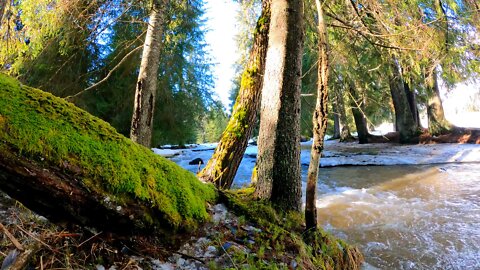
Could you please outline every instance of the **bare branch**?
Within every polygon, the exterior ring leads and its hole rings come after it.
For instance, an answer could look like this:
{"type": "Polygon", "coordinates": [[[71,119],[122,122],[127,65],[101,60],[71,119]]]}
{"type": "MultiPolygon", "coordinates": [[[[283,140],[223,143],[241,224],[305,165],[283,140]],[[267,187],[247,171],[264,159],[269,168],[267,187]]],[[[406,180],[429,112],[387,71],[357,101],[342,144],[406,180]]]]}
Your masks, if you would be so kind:
{"type": "Polygon", "coordinates": [[[128,58],[130,56],[137,51],[142,48],[143,48],[143,45],[141,45],[135,48],[123,57],[109,72],[104,78],[96,83],[85,89],[73,95],[69,96],[66,97],[67,100],[78,96],[84,93],[85,92],[97,87],[101,84],[108,80],[108,78],[112,75],[114,71],[120,67],[128,58]]]}

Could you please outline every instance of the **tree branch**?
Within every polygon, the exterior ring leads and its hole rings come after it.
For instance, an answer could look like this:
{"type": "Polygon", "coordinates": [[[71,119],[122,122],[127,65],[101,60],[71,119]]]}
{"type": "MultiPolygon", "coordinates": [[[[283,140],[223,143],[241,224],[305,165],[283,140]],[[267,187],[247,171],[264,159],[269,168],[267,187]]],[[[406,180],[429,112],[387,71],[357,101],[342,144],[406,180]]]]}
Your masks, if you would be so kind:
{"type": "Polygon", "coordinates": [[[116,70],[125,62],[127,58],[140,49],[143,48],[143,45],[141,45],[135,48],[123,57],[118,64],[114,66],[104,78],[96,83],[85,89],[73,95],[69,96],[68,95],[65,99],[69,100],[70,99],[78,96],[84,93],[85,92],[97,87],[101,84],[108,80],[108,79],[113,73],[116,70]]]}

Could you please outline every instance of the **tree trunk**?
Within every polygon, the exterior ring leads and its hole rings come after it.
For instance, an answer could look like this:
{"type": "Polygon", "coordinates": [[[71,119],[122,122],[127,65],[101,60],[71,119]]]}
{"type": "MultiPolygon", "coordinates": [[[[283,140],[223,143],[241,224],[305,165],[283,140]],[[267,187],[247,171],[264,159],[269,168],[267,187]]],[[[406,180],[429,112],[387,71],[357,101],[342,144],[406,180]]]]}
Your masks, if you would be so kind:
{"type": "Polygon", "coordinates": [[[157,230],[141,220],[133,221],[130,217],[142,217],[149,214],[156,219],[159,224],[166,223],[161,217],[146,206],[133,200],[129,200],[117,205],[118,202],[102,203],[109,197],[106,193],[90,190],[82,184],[83,180],[71,172],[65,172],[62,168],[48,167],[16,154],[13,149],[3,149],[0,156],[0,186],[3,191],[37,213],[42,215],[54,222],[68,222],[126,235],[130,233],[149,233],[157,230]]]}
{"type": "Polygon", "coordinates": [[[3,17],[5,13],[6,8],[8,4],[9,0],[0,0],[0,28],[1,30],[2,26],[3,17]]]}
{"type": "Polygon", "coordinates": [[[316,189],[317,191],[318,171],[320,163],[321,153],[324,147],[324,138],[327,126],[328,105],[328,46],[327,31],[323,15],[322,4],[321,6],[320,0],[316,0],[317,11],[318,15],[318,25],[319,37],[318,41],[319,53],[318,81],[316,107],[313,116],[313,141],[311,151],[311,156],[307,176],[306,201],[305,211],[306,229],[308,230],[317,228],[316,189]]]}
{"type": "Polygon", "coordinates": [[[254,195],[258,198],[269,199],[279,210],[294,210],[299,211],[301,207],[300,142],[300,99],[301,77],[301,66],[303,46],[303,0],[272,0],[272,15],[269,36],[269,44],[267,54],[264,80],[262,94],[261,117],[258,145],[259,149],[258,156],[258,180],[256,190],[254,195]]]}
{"type": "Polygon", "coordinates": [[[427,92],[429,96],[427,110],[428,122],[428,126],[430,134],[434,136],[439,135],[448,131],[452,129],[453,125],[445,118],[442,101],[440,95],[438,84],[437,75],[434,71],[433,78],[433,84],[431,87],[427,87],[427,92]]]}
{"type": "Polygon", "coordinates": [[[368,136],[369,136],[367,124],[366,119],[362,110],[363,99],[359,95],[354,83],[353,81],[349,83],[349,92],[351,96],[351,100],[352,114],[353,114],[356,127],[359,141],[360,144],[364,144],[368,143],[368,136]]]}
{"type": "Polygon", "coordinates": [[[340,129],[340,142],[353,141],[355,140],[351,134],[351,133],[350,129],[348,125],[347,117],[345,109],[345,103],[343,94],[340,88],[335,88],[334,93],[335,97],[334,97],[337,104],[336,109],[338,113],[340,129]]]}
{"type": "Polygon", "coordinates": [[[390,89],[395,110],[395,122],[399,135],[400,139],[400,143],[418,143],[418,132],[419,128],[410,108],[404,87],[404,81],[398,64],[394,62],[391,64],[392,70],[392,76],[390,79],[390,89]]]}
{"type": "Polygon", "coordinates": [[[265,66],[265,61],[268,44],[268,34],[270,22],[270,4],[271,0],[263,0],[262,5],[262,13],[259,18],[254,36],[254,43],[250,55],[249,60],[242,75],[241,86],[233,110],[232,115],[219,143],[212,157],[204,169],[199,173],[199,177],[205,181],[214,182],[216,186],[223,189],[227,189],[231,187],[236,173],[242,159],[250,137],[255,126],[256,118],[259,106],[265,66]]]}
{"type": "Polygon", "coordinates": [[[87,113],[62,99],[36,89],[24,86],[17,81],[0,73],[0,147],[0,189],[21,202],[34,211],[54,221],[65,221],[110,232],[116,232],[126,235],[138,233],[143,234],[159,234],[166,236],[176,230],[190,228],[209,217],[205,203],[214,201],[215,193],[212,186],[203,184],[193,175],[172,162],[157,155],[117,133],[109,124],[87,113]]]}
{"type": "Polygon", "coordinates": [[[339,120],[339,115],[337,110],[337,106],[333,106],[333,118],[334,122],[333,135],[331,138],[332,139],[340,139],[341,135],[341,130],[339,120]]]}
{"type": "Polygon", "coordinates": [[[159,63],[160,53],[163,33],[164,13],[166,2],[163,0],[154,0],[150,16],[145,40],[139,74],[136,85],[134,108],[131,125],[130,137],[133,141],[150,148],[153,129],[153,120],[159,63]]]}
{"type": "Polygon", "coordinates": [[[410,84],[406,82],[404,82],[404,87],[408,102],[410,110],[415,120],[417,126],[420,127],[420,118],[417,104],[417,100],[416,95],[414,90],[410,88],[410,84]]]}

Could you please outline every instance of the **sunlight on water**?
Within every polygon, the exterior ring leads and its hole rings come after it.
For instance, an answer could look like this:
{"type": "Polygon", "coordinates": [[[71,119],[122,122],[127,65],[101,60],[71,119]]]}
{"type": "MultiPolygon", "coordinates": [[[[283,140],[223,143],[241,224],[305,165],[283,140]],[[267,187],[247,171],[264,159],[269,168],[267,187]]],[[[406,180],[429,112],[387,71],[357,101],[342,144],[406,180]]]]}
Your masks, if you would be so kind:
{"type": "Polygon", "coordinates": [[[366,269],[480,269],[480,164],[452,164],[448,165],[424,166],[345,167],[341,168],[321,169],[319,185],[319,197],[317,203],[319,209],[319,222],[329,230],[351,243],[358,243],[365,254],[367,263],[366,269]]]}

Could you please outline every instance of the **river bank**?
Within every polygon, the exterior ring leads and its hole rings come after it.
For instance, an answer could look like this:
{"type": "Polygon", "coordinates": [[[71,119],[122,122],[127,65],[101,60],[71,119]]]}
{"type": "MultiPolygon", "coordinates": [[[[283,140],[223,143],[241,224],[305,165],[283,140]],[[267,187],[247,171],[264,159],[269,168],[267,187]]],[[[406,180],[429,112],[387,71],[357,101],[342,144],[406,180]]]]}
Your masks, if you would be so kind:
{"type": "MultiPolygon", "coordinates": [[[[321,162],[323,168],[319,171],[318,194],[317,201],[319,224],[328,231],[350,243],[358,244],[366,260],[365,269],[480,269],[480,262],[478,245],[480,233],[480,181],[480,146],[473,144],[430,144],[424,145],[376,144],[340,143],[336,141],[326,141],[326,146],[321,162]]],[[[195,173],[199,166],[187,164],[195,158],[201,158],[206,162],[213,152],[214,145],[198,145],[188,149],[178,150],[169,158],[195,173]]],[[[245,186],[249,184],[250,174],[255,162],[257,147],[250,145],[246,152],[235,181],[235,186],[245,186]]],[[[304,142],[302,146],[301,161],[304,180],[309,160],[310,142],[304,142]]],[[[162,154],[163,150],[154,150],[162,154]]]]}
{"type": "MultiPolygon", "coordinates": [[[[454,144],[450,143],[440,144],[425,144],[405,145],[390,143],[359,144],[354,142],[341,143],[336,140],[326,140],[325,146],[320,163],[322,167],[349,166],[363,166],[372,165],[376,166],[397,165],[417,165],[480,162],[480,146],[475,144],[454,144]]],[[[189,170],[194,173],[201,169],[212,155],[216,144],[203,144],[199,145],[190,145],[185,149],[162,149],[154,148],[153,151],[158,154],[167,157],[184,168],[189,170]],[[203,159],[204,164],[188,164],[193,160],[197,158],[203,159]]],[[[238,187],[245,186],[249,184],[252,169],[255,163],[258,147],[254,145],[249,145],[245,153],[234,181],[234,185],[238,187]]],[[[304,172],[309,163],[311,142],[302,142],[301,161],[304,172]]]]}

